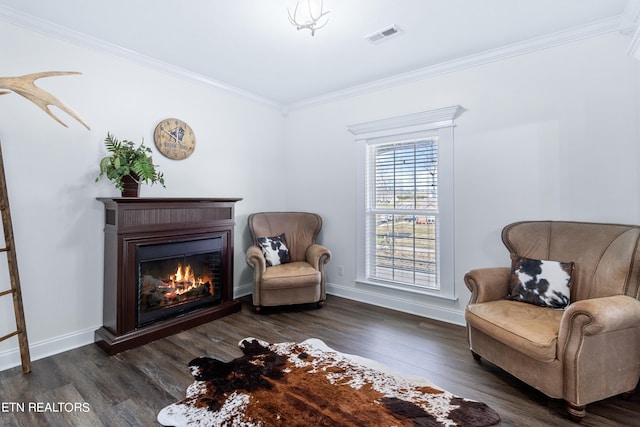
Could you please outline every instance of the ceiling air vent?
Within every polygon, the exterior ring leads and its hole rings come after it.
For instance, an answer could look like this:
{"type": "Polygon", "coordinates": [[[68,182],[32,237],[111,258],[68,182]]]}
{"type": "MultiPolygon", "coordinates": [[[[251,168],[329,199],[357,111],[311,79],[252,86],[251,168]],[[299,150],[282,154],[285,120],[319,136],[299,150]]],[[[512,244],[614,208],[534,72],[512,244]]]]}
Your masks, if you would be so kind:
{"type": "Polygon", "coordinates": [[[399,34],[400,30],[396,24],[391,26],[383,29],[371,34],[365,37],[372,43],[376,44],[395,36],[399,34]]]}

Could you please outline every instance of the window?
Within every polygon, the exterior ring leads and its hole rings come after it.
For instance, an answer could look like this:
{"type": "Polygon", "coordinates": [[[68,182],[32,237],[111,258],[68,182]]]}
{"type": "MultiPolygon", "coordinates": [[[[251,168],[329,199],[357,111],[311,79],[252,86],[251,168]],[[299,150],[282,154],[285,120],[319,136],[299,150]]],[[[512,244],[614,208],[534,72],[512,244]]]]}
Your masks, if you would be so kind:
{"type": "Polygon", "coordinates": [[[366,219],[366,249],[368,256],[366,266],[366,270],[368,278],[401,283],[438,290],[437,268],[438,245],[436,240],[438,217],[438,170],[437,137],[368,145],[367,162],[366,219]]]}
{"type": "Polygon", "coordinates": [[[454,299],[453,227],[453,121],[464,111],[460,105],[421,113],[349,126],[359,144],[358,175],[358,255],[357,282],[366,285],[383,286],[450,299],[454,299]]]}

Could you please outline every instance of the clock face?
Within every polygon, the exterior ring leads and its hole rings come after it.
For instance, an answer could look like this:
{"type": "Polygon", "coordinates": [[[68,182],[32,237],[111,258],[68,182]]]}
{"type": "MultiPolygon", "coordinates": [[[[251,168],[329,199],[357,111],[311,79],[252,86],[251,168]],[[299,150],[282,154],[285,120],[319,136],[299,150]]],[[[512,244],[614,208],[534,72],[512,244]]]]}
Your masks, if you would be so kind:
{"type": "Polygon", "coordinates": [[[180,160],[189,157],[194,151],[196,142],[194,134],[190,126],[180,119],[170,118],[161,121],[156,127],[154,133],[154,140],[157,147],[162,154],[171,159],[180,160]]]}

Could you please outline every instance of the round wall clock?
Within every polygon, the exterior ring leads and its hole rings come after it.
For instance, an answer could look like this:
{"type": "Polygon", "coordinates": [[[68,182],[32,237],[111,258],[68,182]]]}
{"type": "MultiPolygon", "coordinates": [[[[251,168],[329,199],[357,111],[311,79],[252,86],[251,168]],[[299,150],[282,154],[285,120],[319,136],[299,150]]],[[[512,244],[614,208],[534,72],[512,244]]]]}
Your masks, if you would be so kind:
{"type": "Polygon", "coordinates": [[[168,118],[159,122],[154,131],[154,140],[157,147],[162,154],[171,159],[179,160],[187,158],[194,152],[196,140],[192,128],[181,120],[173,118],[168,118]]]}

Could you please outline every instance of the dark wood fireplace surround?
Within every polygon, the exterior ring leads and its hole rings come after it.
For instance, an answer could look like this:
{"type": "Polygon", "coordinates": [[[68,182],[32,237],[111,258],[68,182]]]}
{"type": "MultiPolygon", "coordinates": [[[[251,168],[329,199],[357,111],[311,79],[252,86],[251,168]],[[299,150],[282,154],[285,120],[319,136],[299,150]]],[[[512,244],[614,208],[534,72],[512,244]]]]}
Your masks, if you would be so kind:
{"type": "Polygon", "coordinates": [[[98,198],[105,206],[105,232],[103,326],[95,332],[95,342],[110,355],[151,342],[224,316],[240,310],[240,302],[233,299],[234,204],[241,199],[209,198],[205,199],[185,198],[98,198]],[[215,305],[203,307],[181,315],[141,327],[136,327],[137,297],[136,245],[204,238],[222,238],[222,301],[215,305]]]}

